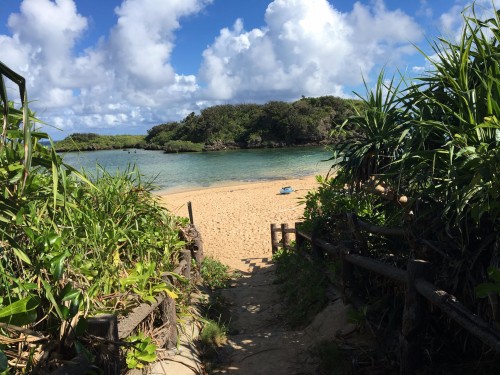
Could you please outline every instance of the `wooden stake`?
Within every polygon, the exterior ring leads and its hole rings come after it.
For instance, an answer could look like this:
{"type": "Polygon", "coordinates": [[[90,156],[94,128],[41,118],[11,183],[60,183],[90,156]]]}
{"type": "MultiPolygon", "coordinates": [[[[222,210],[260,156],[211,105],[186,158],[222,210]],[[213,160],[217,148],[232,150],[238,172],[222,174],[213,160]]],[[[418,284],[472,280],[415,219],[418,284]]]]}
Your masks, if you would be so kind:
{"type": "Polygon", "coordinates": [[[191,201],[188,201],[187,205],[188,209],[188,212],[191,225],[192,224],[194,224],[193,214],[192,209],[192,205],[191,201]]]}
{"type": "Polygon", "coordinates": [[[422,344],[422,333],[425,321],[425,311],[426,301],[417,291],[415,287],[415,279],[429,279],[431,272],[431,264],[422,260],[409,260],[407,268],[407,284],[405,296],[405,301],[400,342],[401,357],[400,360],[400,375],[412,375],[417,373],[422,366],[423,351],[422,344]]]}
{"type": "Polygon", "coordinates": [[[283,248],[286,249],[289,247],[290,243],[290,237],[288,232],[287,231],[289,227],[288,228],[288,224],[284,223],[285,224],[281,224],[281,228],[282,238],[283,248]]]}
{"type": "Polygon", "coordinates": [[[275,224],[271,224],[270,226],[271,234],[271,238],[272,254],[274,254],[277,252],[278,248],[277,243],[278,243],[277,238],[277,225],[275,224]]]}

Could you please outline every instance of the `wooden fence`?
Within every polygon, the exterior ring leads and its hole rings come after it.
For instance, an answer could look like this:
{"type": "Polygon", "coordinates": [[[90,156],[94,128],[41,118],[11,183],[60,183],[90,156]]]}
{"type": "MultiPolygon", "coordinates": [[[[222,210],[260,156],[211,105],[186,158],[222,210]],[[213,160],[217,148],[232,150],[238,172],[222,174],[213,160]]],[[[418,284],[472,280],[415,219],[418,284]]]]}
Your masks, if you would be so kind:
{"type": "MultiPolygon", "coordinates": [[[[339,260],[341,264],[341,284],[344,301],[358,302],[355,295],[356,285],[354,277],[354,266],[382,276],[395,282],[405,287],[404,304],[400,341],[400,373],[405,375],[417,373],[422,363],[422,355],[423,351],[421,334],[425,323],[425,312],[429,303],[436,307],[475,337],[493,349],[496,353],[500,353],[500,331],[484,320],[471,312],[452,295],[434,285],[430,280],[431,270],[431,264],[425,260],[413,259],[408,261],[405,271],[377,260],[356,254],[348,244],[341,242],[334,244],[330,243],[298,229],[300,223],[296,223],[295,228],[289,229],[287,225],[282,223],[279,227],[275,224],[271,224],[271,242],[274,254],[279,246],[290,247],[290,233],[295,233],[296,248],[301,249],[304,242],[308,241],[312,246],[312,252],[311,257],[321,261],[327,254],[339,260]],[[280,242],[277,237],[279,233],[283,234],[280,242]]],[[[347,218],[354,236],[359,238],[359,229],[372,233],[400,236],[404,233],[400,228],[387,228],[371,225],[356,219],[352,214],[348,214],[347,218]]]]}
{"type": "MultiPolygon", "coordinates": [[[[165,293],[161,293],[156,298],[154,303],[143,303],[135,308],[122,320],[118,321],[117,316],[113,314],[105,314],[87,318],[87,324],[86,335],[92,342],[96,343],[95,349],[96,357],[95,365],[102,370],[104,374],[119,375],[121,370],[120,346],[131,345],[123,340],[137,330],[138,326],[153,314],[159,320],[164,332],[158,346],[164,348],[174,348],[177,344],[177,325],[175,300],[165,293]]],[[[193,258],[199,266],[203,258],[203,249],[200,235],[193,224],[188,229],[187,236],[193,240],[190,249],[182,250],[178,266],[170,273],[162,275],[163,280],[175,287],[179,282],[171,274],[181,275],[188,279],[192,278],[191,267],[193,258]]],[[[73,359],[70,364],[64,366],[53,372],[52,375],[60,375],[69,374],[74,375],[85,374],[92,370],[92,364],[82,355],[73,359]]]]}

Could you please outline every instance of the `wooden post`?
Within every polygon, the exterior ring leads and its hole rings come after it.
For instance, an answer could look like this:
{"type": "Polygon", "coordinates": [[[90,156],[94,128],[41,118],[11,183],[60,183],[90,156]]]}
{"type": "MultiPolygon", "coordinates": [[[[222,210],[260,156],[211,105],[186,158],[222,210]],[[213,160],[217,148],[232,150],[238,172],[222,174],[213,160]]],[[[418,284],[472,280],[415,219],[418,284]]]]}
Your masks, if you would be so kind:
{"type": "Polygon", "coordinates": [[[271,238],[272,254],[274,254],[276,253],[278,249],[277,244],[278,243],[277,238],[277,225],[275,224],[271,224],[270,226],[271,234],[271,238]]]}
{"type": "Polygon", "coordinates": [[[349,294],[348,289],[354,290],[354,267],[351,263],[346,260],[346,252],[343,250],[340,255],[341,264],[342,280],[342,295],[344,304],[347,304],[349,301],[349,294]]]}
{"type": "Polygon", "coordinates": [[[348,224],[351,231],[352,237],[353,237],[355,241],[357,241],[360,247],[360,254],[362,255],[366,255],[367,245],[366,239],[360,234],[359,227],[357,216],[353,213],[347,213],[346,215],[348,224]]]}
{"type": "Polygon", "coordinates": [[[282,222],[281,227],[282,239],[283,247],[285,250],[289,247],[290,243],[290,237],[288,232],[287,231],[289,228],[288,224],[284,223],[284,225],[282,222]]]}
{"type": "Polygon", "coordinates": [[[191,201],[189,201],[187,202],[188,212],[191,225],[192,224],[194,224],[193,214],[192,209],[192,205],[191,201]]]}
{"type": "Polygon", "coordinates": [[[162,322],[165,327],[165,331],[163,339],[164,344],[163,347],[167,349],[176,347],[178,339],[177,329],[176,312],[176,305],[175,300],[168,296],[167,296],[160,306],[161,318],[162,322]]]}
{"type": "Polygon", "coordinates": [[[204,259],[203,244],[202,238],[200,233],[192,223],[190,230],[191,233],[193,238],[193,244],[191,247],[191,252],[192,258],[194,258],[198,267],[200,267],[203,260],[204,259]]]}
{"type": "Polygon", "coordinates": [[[98,366],[105,374],[118,375],[120,374],[120,366],[119,347],[116,343],[118,342],[118,327],[117,316],[110,314],[104,314],[98,316],[89,318],[87,321],[87,333],[89,334],[103,339],[103,342],[97,346],[97,351],[96,362],[98,366]]]}
{"type": "Polygon", "coordinates": [[[181,254],[181,258],[186,261],[186,265],[183,270],[182,273],[182,275],[188,279],[190,278],[191,270],[191,258],[192,260],[191,251],[189,250],[182,250],[181,254]]]}
{"type": "Polygon", "coordinates": [[[313,258],[317,260],[321,260],[325,257],[323,251],[320,246],[318,246],[316,242],[316,238],[318,237],[318,229],[317,224],[313,224],[311,235],[312,256],[313,258]]]}
{"type": "Polygon", "coordinates": [[[297,222],[295,224],[295,229],[296,243],[295,241],[296,251],[298,252],[301,250],[304,242],[304,237],[302,237],[299,233],[299,228],[300,224],[301,223],[297,222]]]}
{"type": "Polygon", "coordinates": [[[403,316],[401,337],[400,338],[400,348],[401,352],[400,361],[400,375],[411,375],[416,374],[422,365],[423,352],[422,345],[422,337],[425,320],[424,312],[425,312],[426,301],[417,291],[415,287],[415,279],[430,279],[431,269],[431,264],[422,260],[409,260],[407,268],[407,285],[405,295],[405,302],[403,316]]]}

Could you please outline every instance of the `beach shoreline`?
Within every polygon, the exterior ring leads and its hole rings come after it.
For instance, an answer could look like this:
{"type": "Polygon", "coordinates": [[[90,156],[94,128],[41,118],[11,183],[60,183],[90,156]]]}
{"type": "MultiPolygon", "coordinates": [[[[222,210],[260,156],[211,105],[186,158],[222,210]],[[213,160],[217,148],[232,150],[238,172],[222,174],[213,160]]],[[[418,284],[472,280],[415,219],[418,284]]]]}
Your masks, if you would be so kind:
{"type": "Polygon", "coordinates": [[[296,180],[307,179],[313,177],[315,178],[316,175],[303,175],[305,176],[286,177],[268,178],[264,178],[256,180],[246,180],[248,181],[236,180],[232,181],[228,180],[215,182],[207,186],[195,186],[193,185],[179,186],[153,191],[154,194],[161,197],[169,195],[184,193],[188,193],[219,188],[232,187],[236,187],[263,183],[280,182],[294,181],[296,180]]]}
{"type": "Polygon", "coordinates": [[[159,194],[160,200],[174,215],[188,217],[187,202],[192,203],[194,223],[201,234],[205,255],[213,257],[235,269],[246,271],[253,259],[272,258],[270,227],[272,223],[279,224],[286,223],[293,227],[295,222],[301,221],[304,210],[303,201],[308,192],[318,187],[318,183],[314,175],[297,178],[232,184],[175,192],[166,192],[159,194]],[[280,194],[280,189],[284,186],[291,186],[295,191],[288,194],[280,194]]]}

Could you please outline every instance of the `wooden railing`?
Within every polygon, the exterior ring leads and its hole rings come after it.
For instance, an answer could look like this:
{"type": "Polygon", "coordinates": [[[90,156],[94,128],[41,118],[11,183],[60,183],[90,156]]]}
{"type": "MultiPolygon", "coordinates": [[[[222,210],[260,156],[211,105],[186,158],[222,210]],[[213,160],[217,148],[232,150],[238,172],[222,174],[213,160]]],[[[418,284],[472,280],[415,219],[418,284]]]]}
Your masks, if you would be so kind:
{"type": "MultiPolygon", "coordinates": [[[[118,321],[117,316],[113,314],[104,314],[93,317],[87,318],[87,328],[85,334],[95,343],[96,359],[95,363],[104,374],[117,375],[121,374],[120,346],[125,345],[124,339],[137,330],[138,326],[153,313],[160,321],[165,333],[157,346],[164,348],[174,348],[178,343],[177,332],[176,301],[165,293],[160,293],[155,299],[155,303],[143,303],[136,307],[123,319],[118,321]]],[[[181,275],[188,279],[192,278],[191,267],[193,258],[199,266],[204,256],[201,238],[194,225],[189,226],[193,240],[191,249],[182,250],[178,266],[170,273],[162,275],[163,280],[173,286],[177,286],[179,281],[175,278],[171,274],[181,275]]],[[[74,375],[85,374],[92,370],[92,363],[82,356],[78,356],[68,364],[53,372],[52,375],[70,374],[74,375]]]]}
{"type": "MultiPolygon", "coordinates": [[[[408,260],[406,271],[380,261],[367,257],[355,254],[350,246],[344,242],[330,243],[299,229],[300,223],[295,223],[295,229],[289,229],[285,223],[280,226],[271,225],[271,231],[273,254],[279,246],[290,247],[289,233],[295,233],[296,241],[296,248],[300,250],[305,242],[311,243],[312,253],[306,256],[321,261],[327,254],[341,261],[341,284],[344,301],[352,301],[357,297],[351,292],[357,288],[354,276],[354,266],[382,276],[395,282],[405,287],[404,304],[400,342],[401,353],[400,358],[401,374],[416,374],[422,362],[421,355],[423,351],[421,334],[425,324],[425,311],[429,303],[437,307],[446,315],[457,323],[475,337],[500,354],[500,331],[478,316],[471,312],[452,295],[436,286],[430,281],[431,269],[431,264],[425,260],[414,259],[408,260]],[[278,241],[278,233],[282,233],[282,240],[278,241]]],[[[357,220],[355,230],[362,229],[368,232],[389,235],[401,236],[404,232],[400,229],[379,227],[357,220]]],[[[347,221],[353,220],[350,216],[347,221]]]]}

